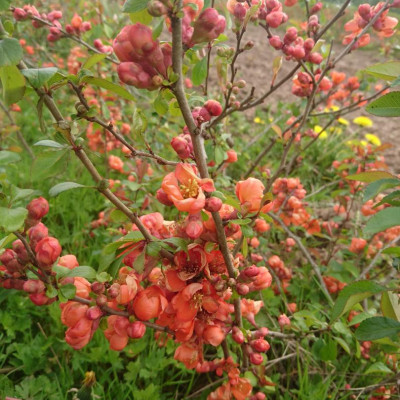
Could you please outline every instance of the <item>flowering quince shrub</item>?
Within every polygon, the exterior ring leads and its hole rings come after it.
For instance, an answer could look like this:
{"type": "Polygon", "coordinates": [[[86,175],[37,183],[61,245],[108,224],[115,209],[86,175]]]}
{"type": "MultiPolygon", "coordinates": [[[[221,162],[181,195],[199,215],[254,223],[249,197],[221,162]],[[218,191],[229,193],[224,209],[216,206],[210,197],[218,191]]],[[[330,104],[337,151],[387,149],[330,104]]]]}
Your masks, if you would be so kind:
{"type": "MultiPolygon", "coordinates": [[[[88,4],[84,11],[46,1],[37,6],[0,1],[0,70],[4,136],[0,151],[0,301],[7,300],[0,322],[8,331],[15,298],[29,311],[46,307],[59,329],[50,335],[37,323],[65,384],[42,398],[119,398],[128,393],[135,398],[202,398],[210,400],[252,400],[297,398],[384,399],[397,395],[400,316],[397,273],[400,235],[399,177],[390,171],[382,153],[391,144],[382,144],[369,117],[359,116],[350,123],[345,116],[364,107],[381,116],[392,116],[384,97],[393,96],[388,81],[395,85],[400,73],[398,62],[365,66],[365,80],[342,71],[343,60],[351,53],[379,39],[388,42],[396,33],[398,0],[361,5],[351,11],[347,0],[336,10],[322,2],[277,1],[128,0],[122,4],[88,4]],[[270,76],[265,78],[265,87],[257,87],[239,65],[243,53],[254,54],[255,43],[248,32],[258,32],[274,61],[270,76]],[[286,84],[297,102],[282,104],[270,98],[286,84]],[[330,41],[330,29],[337,26],[343,31],[340,41],[330,41]],[[61,324],[66,345],[51,342],[54,337],[61,338],[61,324]],[[290,65],[286,74],[280,72],[282,63],[290,65]],[[86,377],[70,374],[71,366],[86,377]],[[270,102],[274,112],[259,107],[270,102]],[[324,14],[324,8],[334,11],[329,19],[324,14]]],[[[9,380],[0,381],[0,396],[31,398],[46,376],[9,384],[9,380]]],[[[39,370],[25,362],[24,371],[28,376],[39,370]]],[[[47,313],[32,311],[32,321],[47,313]]],[[[19,361],[30,357],[19,349],[19,361]]]]}

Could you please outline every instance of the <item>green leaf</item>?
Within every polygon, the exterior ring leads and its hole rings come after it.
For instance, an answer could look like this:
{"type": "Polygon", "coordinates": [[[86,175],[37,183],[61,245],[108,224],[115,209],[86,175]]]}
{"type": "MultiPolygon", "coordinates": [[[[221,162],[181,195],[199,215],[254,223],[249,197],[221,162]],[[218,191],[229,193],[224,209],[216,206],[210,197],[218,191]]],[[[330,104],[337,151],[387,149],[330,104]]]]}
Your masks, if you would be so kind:
{"type": "Polygon", "coordinates": [[[333,338],[350,356],[351,352],[350,348],[348,344],[344,339],[339,337],[333,336],[333,338]]]}
{"type": "Polygon", "coordinates": [[[387,290],[386,288],[374,282],[366,280],[362,280],[353,283],[347,286],[340,292],[332,310],[331,321],[335,320],[348,311],[356,304],[360,302],[366,298],[371,296],[375,294],[383,292],[387,290]]]}
{"type": "Polygon", "coordinates": [[[4,207],[0,207],[0,227],[4,229],[5,231],[10,232],[18,230],[23,226],[26,217],[27,217],[28,213],[27,209],[21,207],[13,209],[8,208],[4,207]]]}
{"type": "Polygon", "coordinates": [[[165,242],[182,249],[186,251],[189,243],[189,241],[185,239],[177,237],[170,237],[172,238],[167,238],[163,240],[165,242]]]}
{"type": "Polygon", "coordinates": [[[3,150],[1,150],[0,153],[0,165],[6,165],[8,164],[17,162],[21,160],[21,159],[20,155],[14,152],[3,150]]]}
{"type": "Polygon", "coordinates": [[[373,317],[367,319],[362,322],[358,328],[355,333],[356,338],[361,341],[370,341],[387,337],[392,337],[396,335],[400,332],[400,322],[386,317],[373,317]]]}
{"type": "Polygon", "coordinates": [[[114,93],[127,100],[135,101],[135,97],[129,92],[124,88],[108,80],[102,78],[98,78],[89,76],[86,76],[82,78],[81,82],[88,83],[92,85],[101,87],[102,88],[110,91],[114,93]]]}
{"type": "Polygon", "coordinates": [[[12,233],[7,236],[1,239],[0,242],[0,249],[4,248],[6,247],[16,239],[16,236],[12,233]]]}
{"type": "Polygon", "coordinates": [[[144,9],[142,10],[134,13],[130,13],[129,16],[130,19],[132,23],[136,23],[139,22],[145,25],[149,25],[153,18],[146,9],[144,9]]]}
{"type": "Polygon", "coordinates": [[[62,151],[47,151],[42,153],[38,155],[33,165],[32,170],[32,180],[37,181],[41,180],[47,177],[53,176],[58,174],[65,170],[66,157],[68,150],[62,151]]]}
{"type": "Polygon", "coordinates": [[[400,321],[400,313],[399,298],[397,294],[393,292],[390,291],[382,293],[381,302],[381,306],[382,314],[386,317],[399,321],[400,321]]]}
{"type": "Polygon", "coordinates": [[[386,171],[365,171],[367,172],[363,172],[356,174],[347,176],[346,179],[359,181],[361,182],[370,183],[383,179],[396,179],[396,176],[386,171]]]}
{"type": "Polygon", "coordinates": [[[0,0],[0,11],[5,11],[9,9],[11,2],[11,0],[0,0]]]}
{"type": "Polygon", "coordinates": [[[245,218],[243,219],[235,219],[228,221],[231,223],[237,224],[240,225],[247,225],[251,223],[252,221],[253,220],[249,218],[245,218]]]}
{"type": "Polygon", "coordinates": [[[121,211],[117,209],[115,209],[111,211],[110,216],[110,220],[117,223],[122,223],[127,221],[128,219],[127,215],[121,211]]]}
{"type": "Polygon", "coordinates": [[[363,373],[368,374],[381,374],[379,373],[386,374],[392,374],[393,372],[391,369],[386,366],[383,362],[379,361],[378,361],[369,366],[367,370],[363,373]]]}
{"type": "Polygon", "coordinates": [[[68,147],[64,144],[62,144],[52,140],[42,140],[40,141],[35,143],[34,146],[42,146],[46,147],[57,148],[62,149],[68,147]]]}
{"type": "Polygon", "coordinates": [[[207,57],[203,57],[200,61],[196,63],[193,69],[192,74],[192,81],[194,85],[200,85],[205,79],[207,75],[207,57]]]}
{"type": "Polygon", "coordinates": [[[65,284],[67,285],[62,285],[59,287],[59,291],[61,295],[67,299],[71,299],[75,297],[76,293],[76,289],[75,285],[71,284],[65,284]]]}
{"type": "Polygon", "coordinates": [[[398,186],[400,186],[400,179],[386,178],[384,179],[380,179],[376,181],[373,182],[366,187],[364,194],[364,202],[365,202],[374,197],[379,193],[380,193],[385,190],[391,188],[398,186]]]}
{"type": "Polygon", "coordinates": [[[134,268],[139,274],[143,272],[145,263],[146,249],[147,245],[145,245],[142,252],[137,256],[132,266],[133,266],[133,270],[134,268]]]}
{"type": "Polygon", "coordinates": [[[134,13],[142,10],[147,8],[147,7],[149,0],[127,0],[124,4],[121,10],[125,13],[134,13]]]}
{"type": "MultiPolygon", "coordinates": [[[[8,106],[14,103],[16,103],[23,98],[26,89],[24,77],[16,66],[5,66],[0,69],[0,77],[2,84],[3,98],[6,105],[8,106]]],[[[0,61],[1,59],[1,53],[0,55],[0,61]]]]}
{"type": "Polygon", "coordinates": [[[121,238],[116,241],[111,243],[104,247],[103,251],[101,252],[105,255],[108,255],[112,254],[119,248],[123,245],[127,243],[135,243],[145,239],[140,231],[132,231],[125,236],[121,238]]]}
{"type": "Polygon", "coordinates": [[[400,247],[391,247],[382,251],[382,254],[386,254],[393,255],[399,257],[400,257],[400,247]]]}
{"type": "Polygon", "coordinates": [[[106,58],[107,56],[107,54],[102,53],[100,54],[95,54],[88,58],[82,66],[81,68],[84,69],[89,69],[106,58]]]}
{"type": "Polygon", "coordinates": [[[58,265],[53,267],[53,269],[56,273],[58,278],[71,277],[80,277],[84,278],[88,280],[93,280],[96,278],[97,272],[92,267],[88,266],[79,266],[72,269],[71,269],[58,265]]]}
{"type": "Polygon", "coordinates": [[[78,183],[72,182],[62,182],[52,187],[49,191],[49,196],[54,197],[63,192],[71,189],[80,188],[87,188],[87,186],[78,183]]]}
{"type": "Polygon", "coordinates": [[[160,35],[162,31],[164,23],[164,18],[161,18],[159,23],[157,25],[153,30],[152,35],[153,40],[156,40],[160,35]]]}
{"type": "Polygon", "coordinates": [[[393,206],[400,206],[400,190],[396,190],[387,195],[378,203],[374,205],[374,208],[386,203],[387,203],[393,206]]]}
{"type": "Polygon", "coordinates": [[[400,74],[400,61],[389,61],[391,62],[379,63],[371,66],[365,69],[363,72],[384,80],[391,81],[395,80],[400,74]]]}
{"type": "Polygon", "coordinates": [[[13,202],[32,196],[34,192],[34,190],[30,189],[23,189],[13,185],[11,187],[11,198],[13,202]]]}
{"type": "Polygon", "coordinates": [[[400,92],[395,91],[386,94],[375,100],[366,106],[366,111],[373,115],[384,117],[396,117],[400,116],[400,92]]]}
{"type": "Polygon", "coordinates": [[[21,70],[22,73],[29,82],[34,88],[39,88],[41,87],[47,82],[57,73],[58,69],[55,67],[50,67],[48,68],[41,68],[25,69],[21,70]]]}
{"type": "Polygon", "coordinates": [[[4,38],[0,40],[0,67],[9,66],[13,66],[17,65],[23,56],[23,51],[21,46],[18,40],[14,38],[4,38]]]}
{"type": "Polygon", "coordinates": [[[391,227],[400,225],[400,207],[389,207],[380,211],[369,219],[363,233],[371,235],[381,232],[391,227]]]}
{"type": "Polygon", "coordinates": [[[157,96],[153,103],[155,111],[161,116],[165,115],[168,111],[169,107],[167,102],[164,98],[161,91],[160,91],[157,96]]]}

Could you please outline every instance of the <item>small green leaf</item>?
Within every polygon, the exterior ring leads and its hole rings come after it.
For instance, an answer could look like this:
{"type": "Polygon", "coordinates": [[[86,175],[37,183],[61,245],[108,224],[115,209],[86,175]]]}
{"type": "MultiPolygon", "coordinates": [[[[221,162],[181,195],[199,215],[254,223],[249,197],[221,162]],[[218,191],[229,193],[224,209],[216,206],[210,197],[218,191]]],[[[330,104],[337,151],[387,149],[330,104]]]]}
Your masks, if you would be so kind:
{"type": "Polygon", "coordinates": [[[392,374],[393,372],[391,369],[386,366],[383,362],[379,361],[378,361],[369,366],[365,372],[363,373],[368,374],[392,374]]]}
{"type": "Polygon", "coordinates": [[[22,48],[18,40],[14,38],[7,38],[7,37],[0,40],[0,67],[9,66],[13,66],[17,65],[22,58],[23,54],[22,48]]]}
{"type": "Polygon", "coordinates": [[[87,83],[92,85],[101,87],[102,88],[110,91],[114,93],[127,100],[135,101],[135,97],[123,87],[103,78],[99,78],[88,76],[86,76],[82,78],[81,82],[87,83]]]}
{"type": "Polygon", "coordinates": [[[52,187],[49,191],[49,195],[52,197],[54,197],[63,192],[71,189],[80,188],[86,188],[87,186],[78,183],[72,182],[62,182],[52,187]]]}
{"type": "Polygon", "coordinates": [[[351,352],[350,348],[348,344],[344,339],[339,337],[333,336],[333,338],[350,356],[351,352]]]}
{"type": "Polygon", "coordinates": [[[122,12],[127,13],[134,13],[142,10],[147,8],[147,7],[149,0],[127,0],[124,4],[122,8],[122,12]]]}
{"type": "Polygon", "coordinates": [[[399,321],[400,321],[400,311],[399,298],[397,294],[393,292],[390,291],[382,293],[381,302],[381,306],[382,314],[386,317],[399,321]]]}
{"type": "Polygon", "coordinates": [[[396,117],[400,116],[400,91],[395,91],[386,94],[375,100],[366,106],[366,111],[373,115],[384,117],[396,117]]]}
{"type": "Polygon", "coordinates": [[[1,239],[0,242],[0,249],[2,249],[6,247],[16,239],[16,236],[12,233],[7,236],[1,239]]]}
{"type": "Polygon", "coordinates": [[[366,188],[364,194],[364,202],[365,202],[374,197],[378,194],[387,189],[392,188],[398,186],[400,186],[400,179],[386,178],[384,179],[380,179],[369,184],[366,188]]]}
{"type": "Polygon", "coordinates": [[[5,231],[10,232],[18,230],[23,226],[26,217],[27,217],[28,213],[27,209],[21,207],[13,209],[8,208],[4,207],[0,207],[0,227],[4,229],[5,231]]]}
{"type": "Polygon", "coordinates": [[[117,223],[122,223],[128,220],[128,218],[125,213],[117,209],[114,209],[110,214],[110,220],[117,223]]]}
{"type": "Polygon", "coordinates": [[[84,278],[88,280],[94,280],[96,277],[97,273],[92,267],[88,266],[79,266],[72,269],[71,269],[58,265],[53,267],[54,272],[56,272],[58,278],[71,277],[80,277],[84,278]]]}
{"type": "Polygon", "coordinates": [[[207,75],[207,57],[203,57],[200,61],[196,63],[193,69],[192,74],[192,81],[195,86],[200,85],[205,79],[207,75]]]}
{"type": "Polygon", "coordinates": [[[367,172],[363,172],[356,174],[347,176],[346,179],[359,181],[361,182],[370,183],[383,179],[396,179],[396,176],[386,171],[365,171],[367,172]]]}
{"type": "MultiPolygon", "coordinates": [[[[16,66],[12,65],[13,66],[5,66],[0,69],[0,77],[2,84],[3,98],[6,105],[8,106],[14,103],[16,103],[23,98],[26,88],[25,81],[24,77],[16,66]]],[[[0,61],[1,59],[1,53],[0,55],[0,61]]]]}
{"type": "Polygon", "coordinates": [[[139,22],[145,25],[149,25],[153,18],[146,9],[144,9],[142,10],[134,13],[130,13],[129,16],[130,19],[132,23],[136,23],[139,22]]]}
{"type": "Polygon", "coordinates": [[[62,151],[45,151],[38,155],[32,167],[31,174],[33,181],[38,181],[43,179],[47,177],[53,176],[58,174],[65,170],[66,160],[66,156],[69,150],[64,150],[62,151]]]}
{"type": "Polygon", "coordinates": [[[161,116],[165,115],[168,111],[169,107],[167,102],[164,98],[161,91],[160,91],[157,96],[153,103],[155,111],[161,116]]]}
{"type": "Polygon", "coordinates": [[[132,265],[136,272],[140,273],[139,274],[143,272],[145,263],[146,249],[147,245],[145,245],[142,252],[137,256],[133,264],[134,265],[132,265]]]}
{"type": "Polygon", "coordinates": [[[369,219],[363,233],[371,235],[381,232],[391,227],[400,225],[400,207],[389,207],[380,211],[369,219]]]}
{"type": "Polygon", "coordinates": [[[52,140],[42,140],[40,141],[35,143],[34,146],[42,146],[46,147],[57,148],[62,149],[68,147],[64,144],[63,144],[56,142],[52,140]]]}
{"type": "Polygon", "coordinates": [[[348,311],[356,304],[360,302],[366,298],[371,296],[375,294],[383,292],[387,290],[386,288],[372,281],[362,280],[353,283],[347,286],[340,292],[338,297],[334,305],[331,316],[331,321],[335,320],[348,311]]]}
{"type": "Polygon", "coordinates": [[[156,40],[160,35],[162,31],[164,23],[164,18],[161,18],[159,23],[157,25],[153,30],[152,36],[153,40],[156,40]]]}
{"type": "Polygon", "coordinates": [[[144,238],[141,232],[139,231],[132,231],[125,236],[121,238],[116,241],[109,244],[104,247],[102,252],[105,256],[110,255],[115,253],[115,251],[123,245],[127,243],[132,243],[132,244],[143,240],[144,238]]]}
{"type": "Polygon", "coordinates": [[[102,53],[100,54],[94,54],[85,61],[81,68],[84,69],[89,69],[106,58],[107,56],[106,54],[102,53]]]}
{"type": "Polygon", "coordinates": [[[67,299],[71,299],[75,297],[76,293],[76,289],[75,285],[71,284],[65,284],[67,285],[62,285],[59,287],[59,291],[61,295],[67,299]]]}
{"type": "Polygon", "coordinates": [[[21,159],[20,155],[14,152],[3,150],[1,150],[0,153],[0,165],[6,165],[8,164],[17,162],[21,160],[21,159]]]}
{"type": "Polygon", "coordinates": [[[380,63],[370,66],[363,71],[382,80],[392,81],[397,78],[400,74],[400,61],[389,61],[391,62],[380,63]]]}
{"type": "Polygon", "coordinates": [[[393,337],[397,335],[400,331],[400,322],[386,317],[373,317],[367,319],[362,322],[358,328],[355,333],[356,338],[361,341],[370,341],[387,337],[393,337]]]}
{"type": "Polygon", "coordinates": [[[13,185],[11,187],[11,199],[13,202],[32,196],[34,192],[34,190],[30,189],[23,189],[13,185]]]}
{"type": "Polygon", "coordinates": [[[47,82],[56,74],[58,69],[55,67],[50,67],[48,68],[41,68],[25,69],[21,70],[22,73],[31,85],[35,88],[39,88],[41,87],[47,82]]]}

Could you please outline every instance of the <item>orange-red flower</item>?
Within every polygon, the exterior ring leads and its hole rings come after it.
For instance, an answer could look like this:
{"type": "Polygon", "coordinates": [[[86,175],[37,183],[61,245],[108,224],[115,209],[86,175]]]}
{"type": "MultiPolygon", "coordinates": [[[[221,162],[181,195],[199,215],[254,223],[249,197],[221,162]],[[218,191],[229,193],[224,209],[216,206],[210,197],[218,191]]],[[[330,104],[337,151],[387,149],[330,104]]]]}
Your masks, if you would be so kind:
{"type": "Polygon", "coordinates": [[[201,211],[205,205],[205,198],[204,191],[211,192],[215,190],[215,189],[212,179],[201,179],[196,174],[196,168],[189,164],[180,163],[177,166],[174,173],[170,173],[164,177],[161,188],[165,193],[170,201],[174,204],[179,211],[187,212],[191,214],[195,214],[201,211]]]}
{"type": "Polygon", "coordinates": [[[138,319],[145,321],[155,318],[157,318],[166,307],[168,302],[163,293],[161,289],[157,286],[151,286],[139,292],[136,296],[133,303],[132,308],[134,312],[138,319]]]}
{"type": "MultiPolygon", "coordinates": [[[[236,185],[236,194],[242,206],[245,211],[250,213],[254,212],[258,212],[262,206],[261,202],[264,194],[263,192],[265,188],[263,184],[260,180],[253,178],[249,178],[244,181],[239,181],[236,185]]],[[[270,206],[266,205],[261,211],[265,212],[269,211],[270,206]]]]}

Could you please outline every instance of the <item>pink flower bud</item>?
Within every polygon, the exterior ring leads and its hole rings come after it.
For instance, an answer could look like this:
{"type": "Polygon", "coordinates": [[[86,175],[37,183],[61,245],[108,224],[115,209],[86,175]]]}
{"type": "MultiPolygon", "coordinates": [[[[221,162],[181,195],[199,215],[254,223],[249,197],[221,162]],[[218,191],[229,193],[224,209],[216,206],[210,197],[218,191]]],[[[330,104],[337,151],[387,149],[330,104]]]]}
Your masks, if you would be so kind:
{"type": "Polygon", "coordinates": [[[236,19],[241,22],[245,19],[247,11],[245,7],[241,4],[240,3],[236,3],[233,14],[236,19]]]}
{"type": "Polygon", "coordinates": [[[51,267],[60,255],[62,250],[62,249],[57,239],[53,237],[45,237],[38,242],[35,248],[36,258],[38,262],[41,267],[51,267]]]}
{"type": "Polygon", "coordinates": [[[58,265],[61,266],[71,269],[75,269],[74,268],[79,266],[79,264],[75,255],[74,255],[69,254],[61,257],[58,262],[58,265]]]}
{"type": "Polygon", "coordinates": [[[100,295],[96,298],[96,304],[100,307],[101,307],[107,304],[108,300],[106,296],[102,294],[100,295]]]}
{"type": "Polygon", "coordinates": [[[253,400],[264,400],[266,399],[266,395],[265,394],[261,392],[258,392],[254,395],[255,399],[253,400]]]}
{"type": "Polygon", "coordinates": [[[236,343],[241,344],[245,341],[245,338],[243,333],[241,330],[241,329],[236,326],[232,328],[232,338],[236,343]]]}
{"type": "Polygon", "coordinates": [[[208,111],[211,116],[220,116],[223,110],[221,105],[218,101],[214,100],[209,100],[204,104],[204,108],[208,111]]]}
{"type": "Polygon", "coordinates": [[[268,10],[270,10],[274,9],[279,6],[280,6],[280,4],[278,0],[266,0],[266,6],[268,10]]]}
{"type": "Polygon", "coordinates": [[[361,4],[358,8],[358,12],[361,17],[362,18],[366,21],[369,21],[371,18],[371,7],[369,4],[365,3],[366,4],[361,4]]]}
{"type": "Polygon", "coordinates": [[[82,32],[86,32],[92,29],[91,23],[89,21],[85,21],[85,23],[84,21],[80,27],[80,31],[82,32]]]}
{"type": "Polygon", "coordinates": [[[52,299],[50,299],[42,292],[43,293],[39,293],[31,294],[29,296],[30,299],[35,305],[40,306],[50,304],[50,303],[55,301],[56,298],[52,299]]]}
{"type": "Polygon", "coordinates": [[[224,17],[218,13],[216,9],[212,8],[208,8],[201,12],[194,24],[194,29],[193,34],[191,40],[192,43],[197,44],[195,43],[209,42],[217,38],[225,29],[226,25],[226,21],[224,17]]]}
{"type": "Polygon", "coordinates": [[[295,27],[291,27],[287,29],[287,30],[283,40],[285,44],[289,44],[295,41],[297,37],[298,33],[296,28],[295,27]]]}
{"type": "Polygon", "coordinates": [[[210,212],[217,212],[221,209],[223,202],[222,204],[222,200],[216,197],[211,197],[207,199],[206,198],[205,206],[205,210],[209,211],[210,212]]]}
{"type": "Polygon", "coordinates": [[[72,34],[74,33],[74,28],[69,24],[68,23],[65,27],[66,32],[71,35],[72,34]]]}
{"type": "Polygon", "coordinates": [[[251,363],[255,365],[260,365],[263,361],[263,356],[259,353],[251,353],[249,357],[251,363]]]}
{"type": "Polygon", "coordinates": [[[41,197],[34,199],[27,205],[28,215],[30,218],[39,220],[45,216],[48,213],[49,209],[49,205],[46,199],[42,197],[41,197]]]}
{"type": "Polygon", "coordinates": [[[168,10],[166,6],[160,1],[156,0],[151,0],[148,5],[147,8],[148,13],[152,16],[155,17],[159,17],[163,15],[167,14],[168,10]]]}
{"type": "Polygon", "coordinates": [[[35,248],[37,243],[42,239],[48,236],[48,228],[41,222],[29,229],[28,234],[30,242],[31,248],[33,249],[35,248]]]}
{"type": "Polygon", "coordinates": [[[30,259],[30,258],[26,249],[22,241],[18,239],[19,240],[14,241],[12,245],[13,249],[17,255],[18,259],[18,261],[22,264],[26,264],[30,259]]]}
{"type": "Polygon", "coordinates": [[[262,327],[255,331],[253,336],[254,336],[255,339],[262,338],[269,334],[269,329],[265,327],[262,327]]]}
{"type": "Polygon", "coordinates": [[[51,11],[51,12],[47,14],[47,19],[51,22],[58,20],[62,18],[62,12],[57,10],[53,11],[51,11]]]}
{"type": "Polygon", "coordinates": [[[250,290],[248,285],[242,283],[238,283],[236,287],[236,290],[238,294],[244,296],[248,294],[250,290]]]}
{"type": "Polygon", "coordinates": [[[316,53],[311,53],[308,58],[308,59],[311,63],[319,65],[323,60],[323,56],[319,53],[315,52],[316,53]]]}
{"type": "Polygon", "coordinates": [[[250,342],[250,344],[253,349],[254,350],[261,353],[269,350],[270,346],[269,343],[264,339],[260,338],[250,342]]]}
{"type": "Polygon", "coordinates": [[[284,14],[280,11],[274,11],[267,15],[266,20],[267,24],[272,28],[276,28],[280,26],[284,21],[284,14]]]}
{"type": "Polygon", "coordinates": [[[71,20],[71,25],[75,30],[79,30],[83,20],[82,19],[79,15],[75,13],[72,19],[71,20]]]}
{"type": "Polygon", "coordinates": [[[293,49],[292,55],[295,59],[300,60],[304,58],[305,56],[305,51],[303,47],[299,46],[295,46],[293,49]]]}
{"type": "Polygon", "coordinates": [[[192,240],[196,239],[201,236],[201,235],[203,231],[203,224],[201,220],[201,218],[196,215],[190,215],[188,218],[188,222],[186,226],[185,231],[189,238],[194,239],[192,240]]]}
{"type": "Polygon", "coordinates": [[[235,150],[231,149],[232,150],[228,150],[226,154],[227,154],[227,159],[224,161],[228,163],[233,163],[237,161],[238,157],[237,158],[237,154],[235,150]]]}
{"type": "Polygon", "coordinates": [[[204,339],[206,343],[210,344],[215,347],[220,345],[225,338],[225,334],[222,328],[218,325],[209,325],[207,326],[206,326],[203,332],[203,339],[204,339]]]}
{"type": "Polygon", "coordinates": [[[127,332],[127,333],[129,337],[135,339],[139,339],[143,337],[146,331],[146,327],[143,323],[139,321],[136,321],[128,325],[127,332]]]}
{"type": "Polygon", "coordinates": [[[256,265],[252,265],[252,266],[246,268],[243,272],[243,273],[246,277],[250,278],[257,277],[255,276],[259,275],[260,269],[256,265]]]}
{"type": "Polygon", "coordinates": [[[322,8],[323,5],[322,2],[318,2],[311,8],[310,13],[312,15],[318,13],[322,8]]]}
{"type": "Polygon", "coordinates": [[[23,9],[19,8],[15,8],[13,12],[13,15],[16,21],[22,21],[28,19],[28,14],[23,9]]]}
{"type": "Polygon", "coordinates": [[[117,298],[120,293],[120,285],[117,283],[113,283],[115,284],[112,284],[110,288],[109,288],[107,293],[110,298],[117,298]]]}
{"type": "Polygon", "coordinates": [[[168,196],[163,189],[161,189],[161,188],[157,190],[156,195],[157,200],[162,204],[166,205],[167,206],[172,206],[174,203],[170,200],[168,196]]]}
{"type": "Polygon", "coordinates": [[[86,312],[86,317],[90,320],[95,320],[100,318],[103,314],[102,310],[98,307],[96,306],[92,306],[94,307],[90,307],[86,312]]]}
{"type": "Polygon", "coordinates": [[[309,38],[305,40],[303,45],[306,52],[310,52],[313,48],[315,44],[314,40],[311,38],[309,38]]]}
{"type": "Polygon", "coordinates": [[[145,71],[141,65],[133,62],[122,62],[117,68],[118,75],[121,81],[126,84],[142,89],[154,90],[156,87],[152,81],[152,77],[149,73],[145,71]]]}
{"type": "Polygon", "coordinates": [[[295,6],[293,5],[297,4],[298,0],[285,0],[284,2],[285,6],[290,7],[295,6]]]}
{"type": "Polygon", "coordinates": [[[94,293],[98,294],[102,294],[105,290],[105,285],[103,283],[99,282],[95,282],[91,284],[91,288],[94,293]]]}
{"type": "Polygon", "coordinates": [[[281,49],[283,45],[283,43],[279,36],[277,35],[275,35],[270,38],[269,37],[269,42],[271,46],[277,50],[281,49]]]}
{"type": "Polygon", "coordinates": [[[171,145],[177,154],[181,159],[186,159],[192,157],[193,153],[193,147],[190,140],[190,144],[188,141],[185,137],[187,135],[180,135],[176,137],[174,137],[171,141],[171,145]]]}
{"type": "Polygon", "coordinates": [[[23,270],[23,264],[22,266],[18,260],[18,258],[17,253],[11,249],[6,249],[2,255],[0,257],[0,263],[2,263],[7,269],[10,273],[18,272],[23,270]]]}
{"type": "Polygon", "coordinates": [[[45,286],[43,282],[39,280],[33,280],[31,279],[26,281],[23,284],[23,290],[28,293],[33,294],[37,294],[45,291],[45,286]]]}
{"type": "Polygon", "coordinates": [[[278,319],[278,322],[281,327],[282,328],[286,326],[290,326],[291,324],[290,319],[285,315],[287,314],[281,314],[278,319]]]}
{"type": "Polygon", "coordinates": [[[211,117],[210,113],[208,111],[205,107],[195,107],[192,111],[192,115],[198,125],[202,124],[204,122],[210,121],[211,117]]]}

